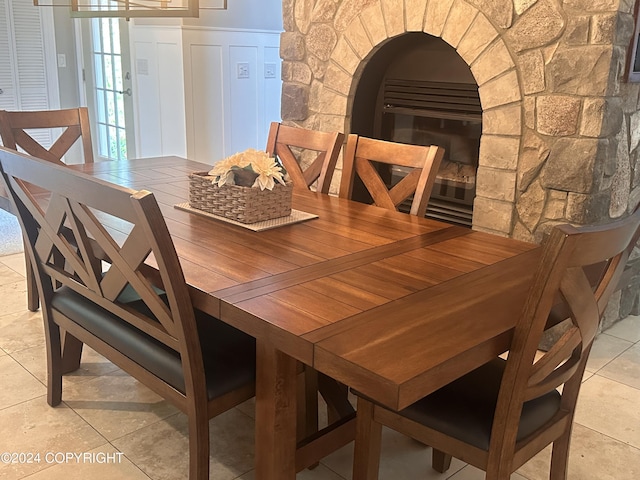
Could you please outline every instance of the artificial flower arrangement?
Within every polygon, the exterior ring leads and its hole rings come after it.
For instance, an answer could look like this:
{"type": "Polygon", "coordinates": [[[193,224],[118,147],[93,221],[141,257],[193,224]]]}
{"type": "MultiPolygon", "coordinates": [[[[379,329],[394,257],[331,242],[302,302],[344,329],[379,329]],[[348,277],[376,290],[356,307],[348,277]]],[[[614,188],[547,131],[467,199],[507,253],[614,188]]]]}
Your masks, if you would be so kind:
{"type": "Polygon", "coordinates": [[[292,191],[292,184],[286,180],[286,172],[278,159],[265,152],[253,149],[249,149],[221,160],[208,172],[196,172],[189,175],[189,203],[191,207],[222,217],[244,223],[253,223],[291,215],[292,191]]]}
{"type": "Polygon", "coordinates": [[[286,186],[285,177],[286,173],[276,156],[272,157],[266,152],[253,149],[249,149],[245,151],[237,153],[218,162],[214,166],[207,174],[213,178],[213,183],[221,187],[225,185],[233,185],[246,186],[254,188],[273,190],[277,182],[286,186]]]}

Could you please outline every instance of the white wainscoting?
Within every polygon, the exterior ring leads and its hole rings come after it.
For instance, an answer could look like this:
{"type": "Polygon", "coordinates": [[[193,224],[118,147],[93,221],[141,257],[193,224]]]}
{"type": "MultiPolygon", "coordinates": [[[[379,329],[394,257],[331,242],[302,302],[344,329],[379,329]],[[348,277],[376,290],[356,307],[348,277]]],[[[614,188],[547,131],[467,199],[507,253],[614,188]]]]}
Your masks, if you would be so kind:
{"type": "Polygon", "coordinates": [[[280,121],[281,63],[279,56],[279,32],[246,31],[190,27],[183,27],[185,79],[187,150],[189,158],[211,164],[229,155],[247,148],[265,148],[270,121],[280,121]]]}
{"type": "Polygon", "coordinates": [[[161,26],[141,25],[130,28],[130,35],[132,69],[134,73],[134,95],[137,157],[145,157],[167,155],[187,156],[183,57],[182,30],[181,26],[161,26]]]}

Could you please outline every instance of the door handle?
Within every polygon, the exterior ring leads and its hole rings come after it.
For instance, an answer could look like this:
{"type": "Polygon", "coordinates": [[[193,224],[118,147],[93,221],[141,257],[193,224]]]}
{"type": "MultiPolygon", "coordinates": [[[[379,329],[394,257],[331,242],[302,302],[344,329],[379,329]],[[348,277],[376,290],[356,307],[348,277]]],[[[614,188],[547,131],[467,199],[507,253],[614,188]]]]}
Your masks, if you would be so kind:
{"type": "Polygon", "coordinates": [[[3,94],[4,93],[2,88],[0,88],[0,94],[3,94]]]}
{"type": "Polygon", "coordinates": [[[132,91],[131,88],[127,88],[126,90],[120,91],[116,91],[116,93],[123,94],[130,96],[132,95],[132,91]]]}

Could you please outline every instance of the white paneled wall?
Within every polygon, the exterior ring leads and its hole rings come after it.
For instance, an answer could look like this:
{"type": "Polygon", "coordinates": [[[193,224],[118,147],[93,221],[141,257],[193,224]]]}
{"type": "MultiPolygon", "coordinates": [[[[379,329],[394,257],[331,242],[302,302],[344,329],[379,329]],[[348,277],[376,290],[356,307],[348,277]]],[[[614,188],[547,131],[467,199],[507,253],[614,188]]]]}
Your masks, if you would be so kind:
{"type": "Polygon", "coordinates": [[[279,54],[279,32],[248,31],[182,26],[138,25],[131,28],[132,61],[135,74],[136,96],[137,156],[177,155],[211,164],[224,157],[247,148],[265,148],[270,121],[280,121],[281,65],[279,54]]]}
{"type": "Polygon", "coordinates": [[[187,149],[189,158],[211,164],[219,159],[250,147],[265,149],[270,121],[280,121],[281,71],[279,53],[279,32],[239,31],[185,27],[183,31],[185,70],[187,149]]]}
{"type": "Polygon", "coordinates": [[[187,156],[182,37],[182,29],[178,26],[148,26],[144,25],[131,27],[132,67],[134,74],[134,90],[137,157],[145,157],[167,155],[187,156]]]}

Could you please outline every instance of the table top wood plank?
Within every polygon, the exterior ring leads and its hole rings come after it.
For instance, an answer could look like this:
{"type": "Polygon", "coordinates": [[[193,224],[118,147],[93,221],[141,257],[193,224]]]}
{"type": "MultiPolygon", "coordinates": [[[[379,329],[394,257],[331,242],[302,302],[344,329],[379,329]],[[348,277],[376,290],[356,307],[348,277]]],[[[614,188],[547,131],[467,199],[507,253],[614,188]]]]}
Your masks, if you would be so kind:
{"type": "Polygon", "coordinates": [[[474,231],[471,235],[434,245],[430,246],[428,250],[434,251],[446,254],[456,258],[461,258],[478,262],[488,265],[505,258],[509,255],[520,253],[530,248],[530,244],[523,242],[478,231],[474,231]]]}
{"type": "Polygon", "coordinates": [[[399,299],[309,334],[307,338],[315,344],[314,367],[353,387],[392,408],[401,409],[449,381],[488,361],[496,355],[496,349],[507,348],[511,332],[522,306],[540,253],[538,248],[473,272],[462,275],[450,281],[399,299]]]}
{"type": "Polygon", "coordinates": [[[334,230],[346,236],[351,236],[359,232],[365,233],[361,240],[366,241],[368,235],[382,237],[387,243],[412,236],[431,232],[440,229],[449,227],[449,225],[426,219],[422,222],[416,221],[409,216],[400,212],[390,211],[376,207],[326,195],[303,192],[294,192],[294,207],[303,210],[318,214],[322,220],[331,224],[334,230]]]}
{"type": "Polygon", "coordinates": [[[357,287],[340,281],[331,277],[322,277],[304,283],[304,287],[317,293],[333,299],[334,300],[351,306],[361,311],[370,309],[382,304],[387,303],[388,299],[357,287]]]}
{"type": "Polygon", "coordinates": [[[467,234],[471,232],[467,229],[451,227],[434,231],[428,234],[412,237],[389,244],[379,246],[354,253],[344,257],[329,260],[271,277],[257,280],[216,292],[215,295],[227,302],[236,303],[256,296],[265,295],[280,289],[347,271],[392,256],[406,252],[457,236],[467,234]]]}
{"type": "Polygon", "coordinates": [[[362,310],[337,300],[331,296],[321,294],[313,290],[306,288],[306,285],[296,285],[273,293],[269,296],[278,300],[277,301],[284,302],[299,310],[302,315],[311,314],[329,322],[333,322],[341,320],[349,316],[362,312],[362,310]]]}

